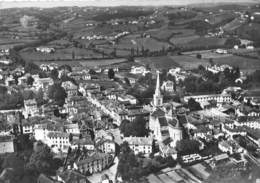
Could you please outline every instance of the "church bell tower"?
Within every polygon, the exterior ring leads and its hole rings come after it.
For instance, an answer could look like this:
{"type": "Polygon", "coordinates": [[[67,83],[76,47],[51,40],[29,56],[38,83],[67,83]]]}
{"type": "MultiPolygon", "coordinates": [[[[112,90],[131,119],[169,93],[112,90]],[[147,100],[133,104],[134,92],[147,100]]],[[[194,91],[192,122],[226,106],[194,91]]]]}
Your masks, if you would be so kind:
{"type": "Polygon", "coordinates": [[[161,94],[160,88],[160,84],[159,71],[157,71],[157,79],[155,92],[153,96],[153,107],[156,108],[162,106],[163,102],[163,96],[161,94]]]}

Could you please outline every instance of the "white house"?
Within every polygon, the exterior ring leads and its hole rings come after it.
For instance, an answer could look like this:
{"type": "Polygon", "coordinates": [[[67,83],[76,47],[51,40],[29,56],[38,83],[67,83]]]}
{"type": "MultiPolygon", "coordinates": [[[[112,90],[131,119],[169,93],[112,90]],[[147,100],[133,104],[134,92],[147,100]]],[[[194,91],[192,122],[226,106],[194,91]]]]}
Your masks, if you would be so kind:
{"type": "Polygon", "coordinates": [[[38,52],[47,53],[51,53],[55,52],[55,49],[54,48],[44,47],[37,47],[36,50],[38,52]]]}
{"type": "Polygon", "coordinates": [[[49,78],[40,78],[36,76],[38,75],[34,76],[33,75],[34,81],[33,85],[36,89],[37,90],[41,89],[39,88],[43,89],[44,93],[45,92],[48,90],[49,86],[53,85],[54,83],[53,79],[48,77],[49,78]]]}
{"type": "Polygon", "coordinates": [[[138,103],[137,100],[134,96],[130,95],[119,95],[118,97],[118,101],[123,102],[128,102],[133,105],[134,105],[138,103]]]}
{"type": "Polygon", "coordinates": [[[48,146],[51,147],[56,147],[60,150],[64,152],[68,152],[67,151],[70,145],[69,139],[69,135],[68,133],[60,132],[49,132],[47,136],[47,141],[45,143],[47,142],[48,146]]]}
{"type": "Polygon", "coordinates": [[[114,141],[114,140],[102,138],[98,138],[96,141],[96,145],[97,149],[101,150],[101,152],[108,153],[115,153],[116,151],[116,145],[114,141]]]}
{"type": "Polygon", "coordinates": [[[130,73],[135,74],[140,74],[145,75],[151,71],[145,70],[147,69],[143,66],[138,66],[140,67],[134,66],[132,66],[131,69],[130,73]]]}
{"type": "Polygon", "coordinates": [[[25,100],[24,103],[24,109],[23,114],[25,118],[31,117],[39,115],[39,110],[37,106],[37,103],[35,99],[28,99],[30,100],[25,100]]]}
{"type": "Polygon", "coordinates": [[[66,133],[76,134],[80,134],[80,131],[78,123],[70,123],[72,124],[68,124],[64,125],[66,133]]]}
{"type": "Polygon", "coordinates": [[[74,136],[73,139],[70,143],[71,143],[71,146],[69,146],[73,149],[75,149],[79,147],[82,148],[84,147],[85,149],[90,151],[94,151],[95,148],[94,143],[91,139],[92,138],[88,137],[90,138],[84,137],[80,139],[78,138],[79,139],[74,139],[74,136]]]}
{"type": "Polygon", "coordinates": [[[168,92],[173,92],[174,90],[174,82],[172,81],[164,81],[161,87],[162,90],[168,92]]]}
{"type": "Polygon", "coordinates": [[[153,138],[149,137],[126,137],[125,136],[124,141],[128,142],[129,146],[134,152],[136,154],[141,153],[145,155],[148,155],[152,153],[152,150],[153,138]]]}
{"type": "Polygon", "coordinates": [[[223,72],[226,68],[227,70],[227,68],[231,70],[232,69],[234,68],[228,65],[223,65],[219,66],[215,65],[213,66],[207,66],[206,69],[207,70],[215,74],[221,72],[223,72]]]}

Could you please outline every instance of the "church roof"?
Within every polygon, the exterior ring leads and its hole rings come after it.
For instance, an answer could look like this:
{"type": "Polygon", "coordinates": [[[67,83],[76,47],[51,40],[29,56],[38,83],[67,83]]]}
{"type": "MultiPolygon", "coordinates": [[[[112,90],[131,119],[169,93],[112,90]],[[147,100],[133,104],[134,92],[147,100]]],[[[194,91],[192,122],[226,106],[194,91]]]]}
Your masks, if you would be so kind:
{"type": "Polygon", "coordinates": [[[168,126],[168,123],[165,117],[161,117],[160,116],[159,121],[161,127],[166,126],[168,126]]]}
{"type": "Polygon", "coordinates": [[[153,112],[152,112],[151,116],[155,117],[159,117],[157,118],[164,116],[165,115],[164,111],[158,108],[153,112]]]}

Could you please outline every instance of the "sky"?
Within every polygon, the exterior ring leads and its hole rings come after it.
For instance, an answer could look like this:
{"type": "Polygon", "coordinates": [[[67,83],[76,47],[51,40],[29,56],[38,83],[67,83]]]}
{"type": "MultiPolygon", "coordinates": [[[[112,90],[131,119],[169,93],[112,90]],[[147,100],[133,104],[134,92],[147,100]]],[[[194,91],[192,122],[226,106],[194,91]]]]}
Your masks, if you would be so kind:
{"type": "Polygon", "coordinates": [[[126,5],[133,6],[145,6],[149,5],[152,6],[169,5],[173,6],[184,5],[194,4],[205,3],[248,3],[259,2],[260,4],[260,0],[0,0],[0,9],[6,8],[23,7],[40,7],[45,8],[63,6],[123,6],[121,5],[126,6],[126,5]]]}

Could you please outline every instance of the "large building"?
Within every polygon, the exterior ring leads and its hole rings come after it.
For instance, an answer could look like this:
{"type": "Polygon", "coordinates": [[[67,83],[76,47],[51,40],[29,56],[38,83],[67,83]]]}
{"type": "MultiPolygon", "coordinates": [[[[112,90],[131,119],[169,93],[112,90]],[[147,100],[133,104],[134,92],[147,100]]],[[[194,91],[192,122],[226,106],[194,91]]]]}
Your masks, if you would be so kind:
{"type": "Polygon", "coordinates": [[[39,110],[37,106],[37,103],[35,99],[30,99],[28,100],[24,100],[24,109],[23,114],[25,118],[31,117],[39,115],[39,110]]]}
{"type": "Polygon", "coordinates": [[[125,136],[124,141],[128,142],[129,146],[134,152],[136,154],[142,153],[142,154],[146,155],[150,155],[152,153],[152,149],[153,139],[150,137],[126,137],[125,136]]]}
{"type": "Polygon", "coordinates": [[[182,128],[179,121],[175,115],[173,111],[173,109],[172,105],[168,105],[167,103],[163,103],[163,96],[161,93],[160,88],[160,84],[159,73],[157,73],[157,80],[155,93],[153,97],[152,108],[152,110],[150,114],[149,123],[149,128],[152,132],[152,134],[155,140],[156,140],[160,143],[168,146],[174,148],[176,145],[177,141],[181,140],[182,138],[182,128]]]}
{"type": "Polygon", "coordinates": [[[192,98],[197,102],[205,102],[214,100],[215,101],[218,103],[228,103],[232,101],[231,95],[227,94],[213,94],[209,95],[201,95],[185,96],[183,101],[188,102],[190,98],[192,98]]]}

